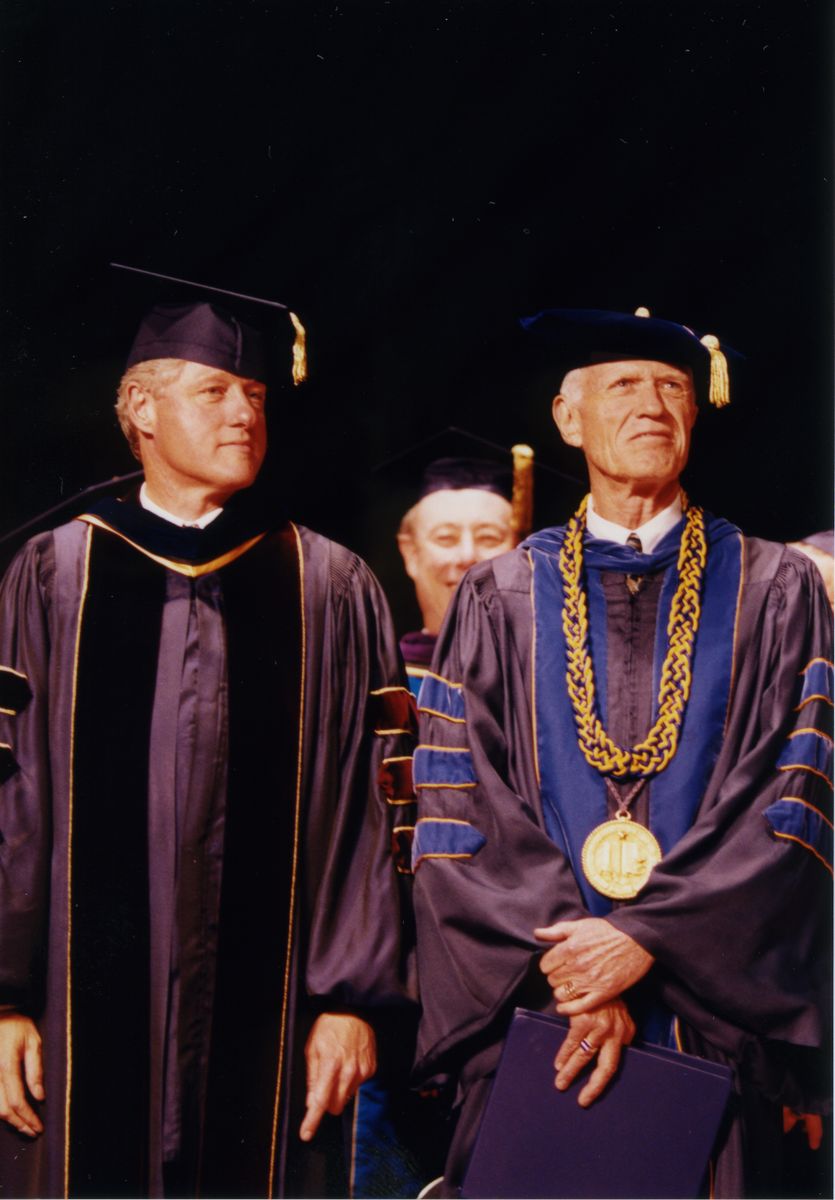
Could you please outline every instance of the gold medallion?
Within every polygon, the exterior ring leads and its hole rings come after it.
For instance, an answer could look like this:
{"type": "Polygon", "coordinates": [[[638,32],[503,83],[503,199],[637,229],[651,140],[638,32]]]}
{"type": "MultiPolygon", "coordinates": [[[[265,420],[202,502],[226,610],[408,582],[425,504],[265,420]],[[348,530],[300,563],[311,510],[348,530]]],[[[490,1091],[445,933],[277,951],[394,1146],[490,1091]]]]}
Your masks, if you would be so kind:
{"type": "Polygon", "coordinates": [[[581,855],[583,871],[587,879],[598,892],[612,899],[630,899],[635,897],[646,883],[652,869],[662,858],[661,847],[650,830],[633,820],[625,813],[594,828],[585,840],[581,855]]]}

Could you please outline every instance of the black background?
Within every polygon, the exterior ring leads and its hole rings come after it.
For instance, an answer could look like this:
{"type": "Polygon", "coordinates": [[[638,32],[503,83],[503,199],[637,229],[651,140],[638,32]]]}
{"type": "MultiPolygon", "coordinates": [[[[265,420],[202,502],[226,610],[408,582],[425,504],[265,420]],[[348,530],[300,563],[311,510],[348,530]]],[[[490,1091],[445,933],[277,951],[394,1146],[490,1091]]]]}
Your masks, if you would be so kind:
{"type": "MultiPolygon", "coordinates": [[[[831,526],[832,387],[830,5],[806,0],[696,4],[631,0],[342,0],[338,3],[267,0],[4,0],[2,7],[3,168],[2,197],[3,422],[0,455],[0,533],[83,487],[134,465],[112,414],[113,396],[136,317],[126,287],[105,265],[112,259],[289,302],[309,326],[312,380],[273,398],[271,469],[293,494],[292,515],[364,552],[395,594],[401,626],[406,620],[392,538],[400,503],[392,471],[371,475],[371,467],[452,421],[503,444],[526,439],[558,469],[581,475],[580,459],[559,446],[548,417],[548,383],[516,330],[515,318],[548,305],[633,309],[638,305],[718,336],[747,354],[749,365],[728,410],[703,414],[687,481],[692,495],[753,533],[783,539],[831,526]]],[[[563,519],[578,492],[540,497],[538,524],[563,519]]]]}

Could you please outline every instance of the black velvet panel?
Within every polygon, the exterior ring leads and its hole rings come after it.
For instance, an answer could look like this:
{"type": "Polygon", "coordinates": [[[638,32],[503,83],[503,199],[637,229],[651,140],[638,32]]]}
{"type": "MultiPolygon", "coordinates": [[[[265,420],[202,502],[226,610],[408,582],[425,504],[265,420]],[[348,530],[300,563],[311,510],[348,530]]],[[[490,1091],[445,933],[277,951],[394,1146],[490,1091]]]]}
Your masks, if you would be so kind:
{"type": "Polygon", "coordinates": [[[87,598],[82,618],[76,708],[72,852],[72,1056],[70,1194],[74,1196],[139,1196],[147,1193],[149,1017],[148,946],[147,760],[165,582],[165,571],[115,537],[94,531],[87,598]]]}
{"type": "Polygon", "coordinates": [[[230,737],[227,811],[214,1020],[199,1194],[203,1196],[267,1196],[270,1171],[270,1153],[284,995],[296,797],[302,638],[298,552],[293,530],[271,536],[222,572],[228,644],[230,737]]]}
{"type": "Polygon", "coordinates": [[[176,525],[143,508],[138,502],[138,491],[123,500],[113,497],[106,497],[89,506],[86,511],[106,522],[113,529],[147,551],[173,561],[195,565],[209,563],[231,552],[242,544],[275,524],[275,515],[267,516],[264,499],[256,487],[238,493],[227,503],[219,516],[203,529],[176,525]]]}

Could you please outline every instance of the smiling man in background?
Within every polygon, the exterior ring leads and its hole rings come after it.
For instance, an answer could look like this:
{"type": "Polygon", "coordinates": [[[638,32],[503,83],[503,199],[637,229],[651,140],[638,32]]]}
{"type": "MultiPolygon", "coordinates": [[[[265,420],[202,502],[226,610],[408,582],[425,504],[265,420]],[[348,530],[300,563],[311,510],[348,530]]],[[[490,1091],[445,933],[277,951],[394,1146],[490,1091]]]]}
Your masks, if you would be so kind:
{"type": "Polygon", "coordinates": [[[421,630],[406,634],[399,642],[412,688],[417,693],[422,678],[430,664],[441,625],[458,584],[471,566],[513,548],[518,539],[513,524],[512,496],[513,480],[510,466],[486,459],[466,457],[445,457],[430,462],[423,473],[417,499],[403,517],[397,539],[407,574],[413,581],[423,623],[421,630]]]}
{"type": "MultiPolygon", "coordinates": [[[[807,559],[777,544],[752,539],[690,502],[681,488],[698,402],[728,403],[728,368],[716,339],[649,315],[549,309],[522,324],[547,345],[562,382],[552,410],[560,435],[585,455],[592,493],[567,525],[533,534],[515,551],[471,569],[454,600],[421,701],[424,721],[413,767],[420,808],[413,849],[422,1009],[416,1072],[423,1081],[450,1076],[457,1081],[458,1120],[441,1193],[452,1197],[460,1187],[514,1005],[566,1015],[571,1026],[556,1061],[556,1087],[564,1091],[582,1074],[577,1101],[587,1107],[614,1081],[622,1049],[635,1037],[729,1064],[735,1092],[710,1165],[712,1195],[731,1197],[781,1194],[781,1112],[821,1113],[830,1093],[832,798],[832,615],[817,571],[807,559]]],[[[629,1146],[600,1145],[614,1172],[629,1146]]],[[[820,1121],[809,1118],[810,1142],[820,1121]]]]}
{"type": "Polygon", "coordinates": [[[0,900],[0,1191],[5,1195],[345,1195],[340,1125],[316,1134],[325,1113],[338,1114],[375,1068],[374,1009],[411,1005],[400,933],[401,884],[390,857],[391,809],[376,786],[381,759],[410,750],[410,709],[385,601],[367,567],[354,554],[285,519],[254,488],[267,448],[267,344],[236,308],[192,302],[157,305],[142,321],[119,391],[117,415],[146,476],[138,495],[98,503],[77,520],[31,540],[9,567],[0,593],[0,827],[3,836],[0,900]]]}

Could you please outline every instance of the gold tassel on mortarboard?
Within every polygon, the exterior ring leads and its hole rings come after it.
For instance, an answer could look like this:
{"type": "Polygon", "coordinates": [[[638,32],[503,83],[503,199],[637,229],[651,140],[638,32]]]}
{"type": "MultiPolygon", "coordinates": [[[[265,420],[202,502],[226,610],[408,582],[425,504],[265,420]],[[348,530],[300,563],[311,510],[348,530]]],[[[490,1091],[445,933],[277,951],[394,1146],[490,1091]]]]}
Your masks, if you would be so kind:
{"type": "Polygon", "coordinates": [[[721,350],[718,338],[709,334],[700,338],[701,342],[710,353],[710,365],[709,398],[711,404],[718,408],[724,407],[730,403],[728,366],[726,357],[721,350]]]}
{"type": "MultiPolygon", "coordinates": [[[[718,338],[713,335],[707,334],[700,339],[702,345],[709,351],[710,359],[709,402],[718,409],[730,404],[729,385],[729,376],[726,356],[721,350],[718,338]]],[[[647,318],[651,315],[646,307],[638,307],[633,314],[637,317],[647,318]]]]}
{"type": "Polygon", "coordinates": [[[293,382],[296,385],[307,380],[306,331],[297,315],[288,309],[288,313],[296,334],[292,349],[293,360],[292,369],[293,382]]]}
{"type": "Polygon", "coordinates": [[[522,541],[531,531],[533,522],[533,472],[534,452],[532,448],[524,443],[512,446],[513,472],[512,507],[511,524],[518,541],[522,541]]]}

